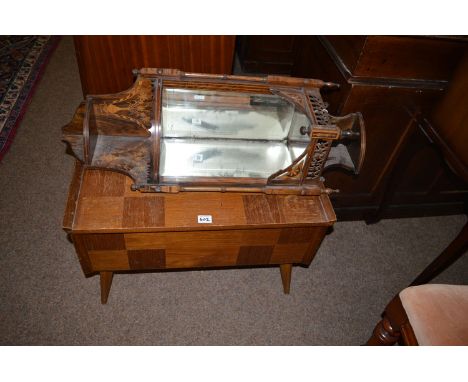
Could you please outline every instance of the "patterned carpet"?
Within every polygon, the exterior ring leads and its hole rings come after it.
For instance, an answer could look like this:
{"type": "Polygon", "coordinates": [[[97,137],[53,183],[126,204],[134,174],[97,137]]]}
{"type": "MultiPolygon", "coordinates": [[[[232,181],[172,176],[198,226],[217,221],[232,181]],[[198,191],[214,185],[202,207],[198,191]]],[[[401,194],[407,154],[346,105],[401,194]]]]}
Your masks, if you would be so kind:
{"type": "Polygon", "coordinates": [[[0,160],[2,159],[11,144],[31,97],[51,54],[57,45],[60,38],[53,36],[0,36],[0,160]]]}

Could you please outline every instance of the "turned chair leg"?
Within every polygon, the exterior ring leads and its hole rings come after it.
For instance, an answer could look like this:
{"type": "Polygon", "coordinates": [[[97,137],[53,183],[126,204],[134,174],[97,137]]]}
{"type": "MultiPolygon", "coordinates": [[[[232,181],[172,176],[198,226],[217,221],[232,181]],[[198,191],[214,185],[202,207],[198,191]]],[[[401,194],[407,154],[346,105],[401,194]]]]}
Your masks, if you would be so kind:
{"type": "Polygon", "coordinates": [[[366,345],[394,345],[397,341],[405,344],[406,345],[416,345],[418,344],[410,323],[400,299],[398,295],[396,295],[387,306],[382,315],[382,319],[376,326],[372,335],[367,342],[366,345]]]}
{"type": "Polygon", "coordinates": [[[374,346],[377,345],[394,345],[400,338],[400,332],[395,330],[390,321],[386,316],[384,312],[384,317],[375,327],[372,335],[367,342],[366,345],[374,346]]]}
{"type": "Polygon", "coordinates": [[[111,286],[113,277],[113,272],[109,271],[104,271],[100,272],[100,278],[101,298],[101,302],[102,304],[106,304],[107,302],[111,286]]]}
{"type": "Polygon", "coordinates": [[[280,267],[280,271],[283,285],[283,289],[285,294],[289,294],[290,290],[290,286],[292,269],[292,264],[281,264],[280,267]]]}

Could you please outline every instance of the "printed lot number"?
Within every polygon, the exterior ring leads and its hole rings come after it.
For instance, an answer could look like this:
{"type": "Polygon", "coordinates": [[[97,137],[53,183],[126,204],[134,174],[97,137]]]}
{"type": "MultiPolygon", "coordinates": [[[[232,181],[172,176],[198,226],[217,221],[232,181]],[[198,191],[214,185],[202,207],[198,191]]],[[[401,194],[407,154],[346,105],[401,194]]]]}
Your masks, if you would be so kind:
{"type": "Polygon", "coordinates": [[[201,224],[211,224],[212,222],[212,216],[210,215],[198,215],[198,223],[201,224]]]}

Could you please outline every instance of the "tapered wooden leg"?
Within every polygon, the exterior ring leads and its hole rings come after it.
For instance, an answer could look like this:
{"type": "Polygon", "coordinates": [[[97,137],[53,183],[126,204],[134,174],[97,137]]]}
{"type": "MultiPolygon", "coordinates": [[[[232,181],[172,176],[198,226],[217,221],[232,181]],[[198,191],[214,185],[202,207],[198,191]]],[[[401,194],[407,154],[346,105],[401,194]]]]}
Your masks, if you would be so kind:
{"type": "Polygon", "coordinates": [[[107,271],[102,271],[104,272],[100,272],[100,278],[101,298],[101,303],[106,305],[109,294],[112,282],[113,276],[113,272],[107,271]]]}
{"type": "Polygon", "coordinates": [[[284,292],[285,294],[289,294],[290,290],[290,286],[292,269],[292,264],[281,264],[280,266],[280,270],[283,286],[284,292]]]}

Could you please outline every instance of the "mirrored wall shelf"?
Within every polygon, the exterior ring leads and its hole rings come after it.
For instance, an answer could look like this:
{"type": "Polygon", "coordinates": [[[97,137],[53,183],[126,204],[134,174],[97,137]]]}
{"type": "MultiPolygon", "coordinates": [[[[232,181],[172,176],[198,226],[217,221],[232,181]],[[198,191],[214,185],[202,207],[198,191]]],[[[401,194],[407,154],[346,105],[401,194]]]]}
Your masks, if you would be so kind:
{"type": "Polygon", "coordinates": [[[338,166],[357,174],[361,168],[365,152],[365,134],[363,120],[359,112],[340,117],[329,115],[320,93],[320,88],[337,86],[318,80],[277,76],[255,77],[186,73],[172,69],[145,68],[135,72],[135,84],[127,91],[106,95],[89,95],[79,106],[71,122],[63,128],[63,139],[69,146],[73,155],[87,167],[111,170],[123,173],[133,179],[132,190],[144,192],[218,191],[227,192],[259,192],[277,194],[318,195],[327,191],[322,182],[322,172],[329,168],[338,166]]]}

